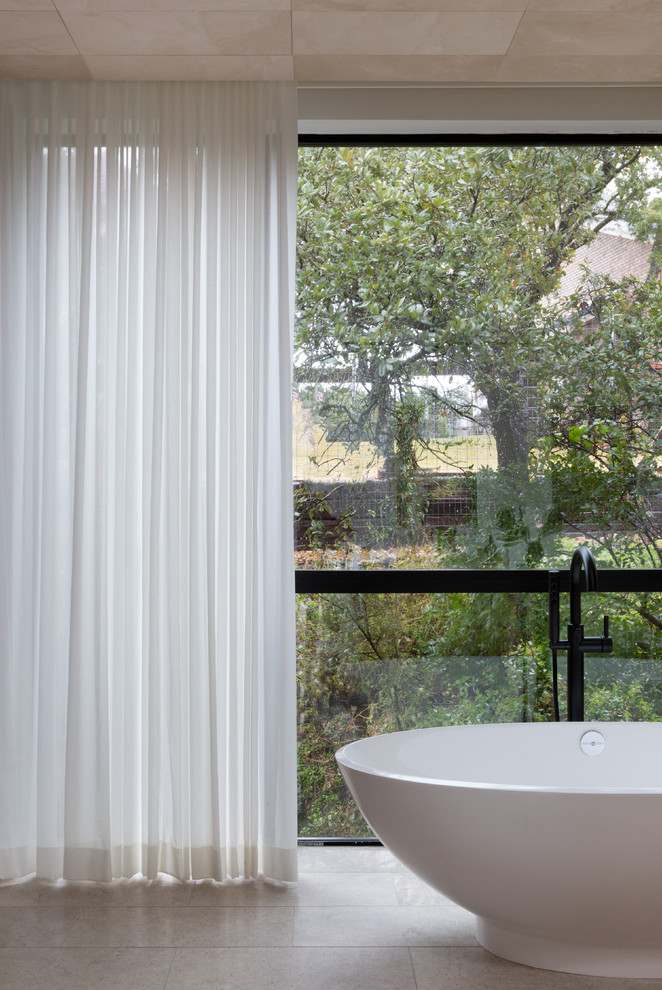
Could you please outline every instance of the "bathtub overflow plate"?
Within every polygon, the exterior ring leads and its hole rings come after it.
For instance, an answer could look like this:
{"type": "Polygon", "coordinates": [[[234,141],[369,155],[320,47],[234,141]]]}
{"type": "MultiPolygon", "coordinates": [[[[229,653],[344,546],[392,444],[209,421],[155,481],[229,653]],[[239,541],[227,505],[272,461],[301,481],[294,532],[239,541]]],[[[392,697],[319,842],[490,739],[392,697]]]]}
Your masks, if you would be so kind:
{"type": "Polygon", "coordinates": [[[598,756],[602,754],[606,745],[604,737],[601,733],[595,730],[589,730],[583,734],[580,740],[580,746],[585,755],[593,757],[598,756]]]}

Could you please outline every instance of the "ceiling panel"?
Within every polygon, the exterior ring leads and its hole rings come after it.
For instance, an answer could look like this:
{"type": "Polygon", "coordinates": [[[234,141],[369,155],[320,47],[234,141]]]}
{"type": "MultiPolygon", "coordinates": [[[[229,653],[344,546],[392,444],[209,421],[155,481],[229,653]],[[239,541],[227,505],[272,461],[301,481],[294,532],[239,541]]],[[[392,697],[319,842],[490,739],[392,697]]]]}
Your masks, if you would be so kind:
{"type": "Polygon", "coordinates": [[[662,0],[0,0],[0,78],[189,79],[295,79],[301,82],[483,84],[531,85],[568,83],[638,85],[662,83],[662,0]]]}

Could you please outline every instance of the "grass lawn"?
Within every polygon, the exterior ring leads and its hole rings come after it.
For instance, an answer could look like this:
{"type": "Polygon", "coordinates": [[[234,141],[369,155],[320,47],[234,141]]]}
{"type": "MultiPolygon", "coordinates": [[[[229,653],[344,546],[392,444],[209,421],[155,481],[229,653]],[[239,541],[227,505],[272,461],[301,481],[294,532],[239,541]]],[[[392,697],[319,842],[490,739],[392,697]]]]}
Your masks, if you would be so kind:
{"type": "MultiPolygon", "coordinates": [[[[350,453],[344,444],[325,442],[321,428],[298,430],[296,422],[293,444],[293,470],[295,480],[332,481],[356,482],[377,479],[384,460],[370,443],[362,443],[350,453]]],[[[497,464],[496,446],[493,438],[487,434],[463,438],[450,438],[431,441],[427,448],[420,448],[417,458],[420,469],[446,474],[457,474],[476,470],[485,466],[496,468],[497,464]]]]}

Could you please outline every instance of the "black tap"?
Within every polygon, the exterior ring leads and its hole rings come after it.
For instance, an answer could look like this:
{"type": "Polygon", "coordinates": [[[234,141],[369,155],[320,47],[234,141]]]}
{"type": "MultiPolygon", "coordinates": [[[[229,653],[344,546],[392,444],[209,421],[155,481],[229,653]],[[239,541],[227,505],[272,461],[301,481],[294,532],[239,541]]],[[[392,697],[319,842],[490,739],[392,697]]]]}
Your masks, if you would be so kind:
{"type": "Polygon", "coordinates": [[[567,650],[568,664],[567,669],[568,721],[584,721],[584,653],[610,653],[613,649],[613,642],[609,635],[609,620],[605,615],[603,635],[599,637],[585,637],[581,616],[581,591],[597,591],[597,570],[593,556],[587,547],[579,545],[573,554],[570,567],[570,621],[567,628],[569,637],[561,642],[559,637],[558,572],[550,572],[549,598],[550,646],[553,652],[554,676],[556,681],[556,650],[567,650]]]}

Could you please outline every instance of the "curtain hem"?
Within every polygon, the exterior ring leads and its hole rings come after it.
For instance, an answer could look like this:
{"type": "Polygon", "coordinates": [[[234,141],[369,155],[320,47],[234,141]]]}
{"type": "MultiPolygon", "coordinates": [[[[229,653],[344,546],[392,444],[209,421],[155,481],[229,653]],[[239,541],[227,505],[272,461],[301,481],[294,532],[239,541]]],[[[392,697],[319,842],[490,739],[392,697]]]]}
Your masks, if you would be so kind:
{"type": "Polygon", "coordinates": [[[164,874],[181,881],[200,880],[254,880],[259,878],[281,882],[295,882],[297,878],[297,849],[287,849],[267,846],[262,848],[249,847],[227,849],[206,847],[183,851],[167,843],[154,846],[139,846],[115,848],[111,851],[87,848],[57,849],[23,847],[0,850],[0,883],[35,875],[39,879],[49,881],[65,880],[76,881],[109,882],[140,875],[151,881],[164,874]]]}

